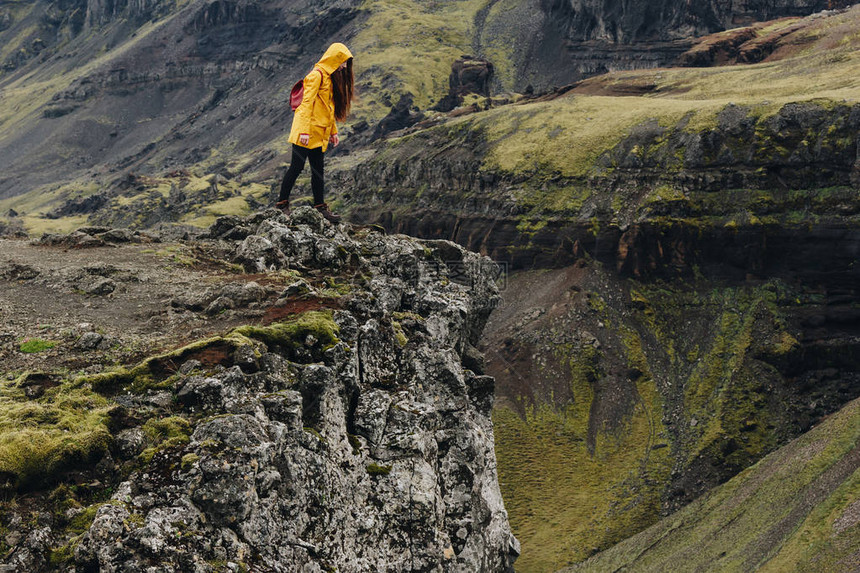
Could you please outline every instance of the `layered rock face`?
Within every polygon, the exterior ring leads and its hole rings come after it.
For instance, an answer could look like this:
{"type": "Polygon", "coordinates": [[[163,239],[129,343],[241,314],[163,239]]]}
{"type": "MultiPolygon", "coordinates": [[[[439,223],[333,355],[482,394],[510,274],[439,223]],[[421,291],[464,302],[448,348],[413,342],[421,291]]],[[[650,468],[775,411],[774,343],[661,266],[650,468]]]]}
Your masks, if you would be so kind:
{"type": "Polygon", "coordinates": [[[570,265],[585,253],[627,274],[639,277],[689,273],[694,264],[723,277],[743,278],[748,271],[763,276],[792,273],[818,281],[857,275],[852,263],[858,242],[855,220],[859,208],[854,190],[860,180],[856,134],[860,119],[860,105],[819,106],[813,103],[792,103],[762,121],[746,106],[728,105],[717,115],[715,124],[695,133],[687,130],[687,119],[667,129],[654,120],[635,126],[625,138],[597,159],[593,175],[572,177],[534,171],[519,173],[486,167],[487,158],[494,150],[483,134],[486,125],[462,125],[455,133],[448,129],[427,130],[398,145],[378,149],[375,155],[346,174],[336,176],[344,189],[349,189],[356,220],[380,222],[399,232],[454,240],[519,268],[570,265]],[[525,203],[521,189],[576,189],[583,193],[568,209],[525,203]],[[457,143],[428,159],[419,150],[441,146],[452,139],[457,143]],[[756,217],[752,222],[730,219],[741,209],[756,217]],[[820,256],[826,244],[827,258],[820,256]]]}
{"type": "MultiPolygon", "coordinates": [[[[187,437],[148,451],[144,465],[119,482],[110,501],[100,506],[84,535],[66,545],[64,571],[274,571],[510,571],[519,547],[509,528],[498,485],[490,411],[493,401],[494,379],[481,374],[473,346],[498,298],[492,262],[447,241],[421,241],[399,236],[387,237],[377,230],[330,226],[313,208],[298,208],[289,221],[276,210],[244,219],[221,218],[209,234],[249,271],[302,274],[268,313],[282,319],[266,326],[247,326],[148,361],[126,373],[107,373],[77,382],[114,397],[111,453],[116,461],[138,458],[152,427],[178,427],[187,437]],[[310,286],[311,277],[328,277],[342,296],[326,295],[310,286]],[[143,379],[167,382],[142,394],[132,388],[143,379]],[[140,427],[144,411],[152,420],[140,427]]],[[[46,549],[65,544],[62,528],[46,525],[36,533],[20,532],[21,542],[3,563],[33,571],[45,570],[46,549]]]]}
{"type": "Polygon", "coordinates": [[[807,15],[817,11],[851,5],[851,1],[829,2],[825,0],[784,0],[776,2],[729,2],[722,0],[662,0],[658,2],[639,2],[632,0],[533,0],[525,3],[497,0],[499,8],[491,11],[482,22],[485,30],[479,41],[484,49],[509,54],[515,69],[510,71],[510,80],[519,90],[529,83],[541,88],[563,85],[593,75],[616,70],[644,69],[671,65],[692,44],[694,37],[779,17],[807,15]],[[506,29],[506,38],[517,38],[512,47],[496,35],[506,29]]]}
{"type": "MultiPolygon", "coordinates": [[[[822,0],[782,0],[774,2],[747,1],[733,2],[722,0],[696,0],[689,2],[672,0],[644,3],[631,0],[549,0],[546,5],[550,12],[558,16],[557,23],[572,38],[630,44],[647,40],[670,40],[702,35],[723,29],[784,16],[803,15],[835,6],[833,2],[822,0]]],[[[850,2],[840,2],[841,7],[850,2]]]]}

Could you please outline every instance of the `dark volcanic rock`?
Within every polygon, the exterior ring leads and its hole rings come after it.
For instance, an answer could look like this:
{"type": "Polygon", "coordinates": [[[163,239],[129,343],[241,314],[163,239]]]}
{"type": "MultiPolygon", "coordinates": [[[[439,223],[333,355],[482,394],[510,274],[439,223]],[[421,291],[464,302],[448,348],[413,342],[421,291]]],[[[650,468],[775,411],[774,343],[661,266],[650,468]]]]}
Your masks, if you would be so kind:
{"type": "Polygon", "coordinates": [[[50,212],[47,216],[49,218],[58,218],[72,215],[83,214],[89,214],[94,212],[101,208],[108,202],[108,198],[102,194],[95,194],[84,198],[68,200],[61,206],[50,212]]]}
{"type": "Polygon", "coordinates": [[[413,112],[413,98],[411,94],[403,94],[398,102],[393,106],[391,110],[377,125],[373,133],[372,139],[377,139],[389,133],[409,127],[423,119],[423,114],[419,112],[413,112]]]}
{"type": "Polygon", "coordinates": [[[452,64],[452,69],[449,79],[449,92],[433,109],[446,112],[450,111],[462,103],[463,97],[468,94],[477,94],[487,97],[491,96],[491,84],[493,79],[494,67],[490,61],[484,58],[480,58],[464,55],[452,64]]]}

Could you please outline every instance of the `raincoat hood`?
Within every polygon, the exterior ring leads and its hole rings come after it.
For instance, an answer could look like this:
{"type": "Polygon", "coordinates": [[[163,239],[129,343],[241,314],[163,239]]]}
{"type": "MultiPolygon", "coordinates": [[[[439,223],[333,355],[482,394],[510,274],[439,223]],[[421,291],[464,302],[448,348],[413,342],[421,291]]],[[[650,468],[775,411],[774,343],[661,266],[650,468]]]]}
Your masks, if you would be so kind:
{"type": "Polygon", "coordinates": [[[323,69],[326,73],[330,75],[343,63],[354,56],[343,43],[332,43],[317,64],[317,66],[323,69]]]}

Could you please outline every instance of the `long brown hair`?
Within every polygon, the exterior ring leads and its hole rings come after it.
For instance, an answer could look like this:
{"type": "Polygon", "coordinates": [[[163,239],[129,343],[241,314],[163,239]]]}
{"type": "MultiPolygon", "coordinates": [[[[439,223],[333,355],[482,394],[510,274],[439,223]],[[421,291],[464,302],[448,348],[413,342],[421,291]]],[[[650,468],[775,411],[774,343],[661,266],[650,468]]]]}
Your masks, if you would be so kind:
{"type": "Polygon", "coordinates": [[[333,99],[335,110],[335,120],[342,121],[348,117],[354,95],[354,87],[353,58],[349,58],[346,62],[346,67],[335,70],[331,75],[333,87],[333,99]]]}

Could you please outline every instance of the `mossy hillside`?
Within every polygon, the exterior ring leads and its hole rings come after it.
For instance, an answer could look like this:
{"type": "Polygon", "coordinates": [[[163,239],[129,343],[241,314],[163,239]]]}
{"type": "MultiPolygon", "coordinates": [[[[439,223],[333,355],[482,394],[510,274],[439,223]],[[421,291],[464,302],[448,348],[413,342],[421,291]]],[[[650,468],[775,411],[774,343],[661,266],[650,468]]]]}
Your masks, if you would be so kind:
{"type": "Polygon", "coordinates": [[[698,41],[683,57],[688,61],[710,62],[723,59],[713,57],[713,52],[726,52],[733,55],[738,46],[743,45],[744,50],[754,45],[764,47],[774,39],[782,36],[796,28],[802,18],[796,17],[787,17],[765,23],[758,23],[742,28],[735,28],[711,34],[698,41]]]}
{"type": "Polygon", "coordinates": [[[645,98],[631,106],[630,98],[575,96],[550,101],[496,109],[453,120],[421,132],[391,140],[354,168],[359,173],[363,194],[372,189],[376,199],[396,211],[399,205],[411,202],[411,208],[483,205],[506,213],[515,208],[522,237],[545,240],[540,227],[551,217],[578,220],[586,213],[611,225],[670,217],[682,225],[712,229],[732,224],[793,225],[834,217],[849,218],[860,209],[856,195],[841,171],[802,170],[781,175],[767,166],[797,164],[798,160],[814,164],[818,153],[849,166],[856,147],[845,120],[851,108],[827,101],[812,102],[798,108],[741,107],[720,102],[688,102],[645,98]],[[738,168],[749,187],[736,188],[727,183],[690,184],[690,175],[743,162],[738,168]],[[825,118],[823,125],[780,131],[772,113],[781,113],[788,119],[796,113],[825,118]],[[751,127],[739,135],[723,124],[739,110],[751,127]],[[429,146],[443,146],[432,162],[440,170],[430,174],[426,152],[429,146]],[[469,175],[452,177],[443,174],[461,168],[464,161],[469,165],[469,175]],[[797,188],[785,188],[780,176],[796,182],[797,188]],[[498,182],[487,191],[481,180],[487,178],[498,182]],[[401,191],[418,181],[422,183],[408,194],[401,191]],[[394,194],[385,190],[396,186],[401,192],[394,194]],[[735,157],[726,164],[725,152],[735,157]],[[393,164],[403,167],[394,171],[387,166],[393,164]]]}
{"type": "MultiPolygon", "coordinates": [[[[554,215],[570,218],[584,210],[629,222],[667,212],[695,220],[715,211],[726,218],[713,224],[726,224],[736,203],[687,177],[703,170],[736,165],[751,187],[733,193],[745,203],[739,210],[754,213],[763,224],[806,221],[804,211],[789,194],[805,188],[808,201],[816,202],[815,189],[848,184],[824,170],[772,175],[774,164],[790,172],[795,166],[838,158],[841,170],[856,150],[856,139],[842,112],[858,100],[858,38],[840,29],[860,21],[860,9],[855,7],[843,14],[822,19],[816,26],[825,26],[810,48],[778,61],[718,68],[670,69],[618,72],[590,79],[566,95],[553,100],[497,108],[448,121],[427,131],[387,142],[375,155],[358,163],[390,180],[390,161],[404,165],[402,178],[385,182],[401,189],[412,186],[416,205],[431,201],[414,182],[415,162],[425,157],[428,142],[439,140],[442,151],[432,158],[441,164],[460,147],[460,158],[478,155],[480,174],[498,182],[492,200],[510,196],[526,224],[554,215]],[[616,97],[614,88],[641,85],[649,88],[639,97],[616,97]],[[782,133],[780,111],[789,122],[801,116],[801,125],[782,133]],[[741,123],[752,133],[737,130],[737,113],[747,116],[741,123]],[[826,121],[821,128],[814,126],[822,114],[826,121]],[[827,48],[838,45],[838,55],[827,48]],[[800,103],[803,109],[785,106],[800,103]]],[[[453,179],[447,186],[459,206],[473,187],[453,179]]],[[[732,189],[732,183],[719,183],[718,189],[732,189]]]]}
{"type": "MultiPolygon", "coordinates": [[[[759,285],[724,286],[702,281],[691,284],[646,283],[628,279],[614,286],[604,284],[582,297],[583,310],[573,309],[579,328],[597,333],[599,344],[563,345],[553,342],[566,332],[562,318],[546,326],[547,343],[536,342],[535,334],[527,334],[533,362],[566,361],[571,382],[569,398],[540,398],[549,401],[532,405],[515,401],[519,416],[510,408],[497,408],[494,419],[501,488],[514,530],[523,545],[518,570],[543,571],[577,561],[642,529],[707,489],[733,476],[797,434],[805,424],[794,416],[790,386],[779,369],[795,362],[801,351],[789,312],[813,300],[777,280],[759,285]]],[[[534,374],[533,388],[555,387],[558,369],[546,367],[543,374],[534,374]]]]}
{"type": "Polygon", "coordinates": [[[228,215],[243,216],[249,214],[253,206],[268,203],[269,188],[259,183],[250,183],[213,174],[205,175],[195,171],[168,174],[162,177],[136,177],[133,190],[120,194],[113,193],[106,205],[88,219],[93,223],[137,228],[146,227],[159,222],[170,220],[208,228],[219,216],[228,215]]]}
{"type": "Polygon", "coordinates": [[[772,450],[790,434],[793,424],[780,400],[785,398],[782,375],[777,367],[782,359],[799,348],[795,335],[785,315],[787,308],[797,303],[780,282],[776,281],[758,286],[726,287],[693,287],[669,288],[631,282],[631,297],[640,310],[633,322],[655,340],[650,349],[652,367],[657,367],[657,360],[665,361],[663,368],[674,382],[665,390],[665,398],[683,418],[683,423],[676,430],[679,440],[678,467],[689,467],[702,457],[713,460],[727,476],[748,466],[772,450]]]}
{"type": "Polygon", "coordinates": [[[18,196],[0,200],[0,213],[13,209],[20,214],[26,230],[30,235],[37,236],[47,232],[66,233],[92,222],[135,227],[147,226],[147,218],[157,211],[176,210],[171,216],[181,222],[201,227],[209,227],[219,215],[248,215],[252,204],[267,203],[268,187],[255,183],[246,183],[214,175],[199,175],[184,173],[159,177],[138,177],[133,192],[121,194],[111,193],[106,206],[93,217],[83,214],[55,218],[46,216],[70,201],[80,200],[98,193],[106,193],[105,189],[97,182],[81,180],[58,185],[48,185],[18,196]]]}
{"type": "MultiPolygon", "coordinates": [[[[663,127],[675,125],[685,116],[692,113],[702,125],[707,124],[723,105],[719,102],[698,102],[694,104],[672,99],[640,98],[631,106],[631,98],[603,96],[569,96],[546,102],[540,102],[490,110],[473,119],[475,123],[486,127],[487,138],[491,148],[485,164],[486,168],[515,173],[553,173],[566,178],[580,177],[588,174],[594,167],[600,155],[617,145],[633,127],[654,118],[663,127]]],[[[697,125],[693,122],[691,130],[697,125]]]]}
{"type": "MultiPolygon", "coordinates": [[[[668,479],[671,464],[668,447],[654,447],[665,440],[661,422],[662,400],[647,369],[634,383],[637,399],[628,417],[608,428],[594,420],[595,384],[602,374],[602,353],[592,346],[557,348],[555,357],[566,364],[570,377],[572,399],[563,407],[540,404],[524,406],[525,416],[521,417],[505,406],[495,409],[493,415],[501,488],[514,532],[522,544],[523,551],[516,568],[523,572],[552,570],[579,561],[658,520],[661,502],[661,483],[668,479]]],[[[629,334],[632,348],[624,358],[631,364],[641,364],[636,335],[629,334]]]]}
{"type": "Polygon", "coordinates": [[[850,478],[838,487],[821,503],[814,507],[794,533],[780,548],[777,554],[761,566],[762,573],[777,573],[785,571],[821,571],[826,572],[838,570],[848,562],[860,549],[860,529],[857,518],[853,513],[860,502],[860,473],[855,471],[850,478]]]}
{"type": "Polygon", "coordinates": [[[3,7],[8,13],[11,19],[12,25],[0,33],[0,63],[4,62],[16,51],[29,48],[28,42],[36,32],[36,28],[32,23],[37,6],[33,2],[13,1],[4,2],[3,7]]]}
{"type": "MultiPolygon", "coordinates": [[[[668,464],[648,454],[649,424],[644,409],[635,414],[629,434],[609,447],[598,448],[594,456],[590,455],[585,444],[585,432],[573,433],[571,429],[584,422],[568,411],[558,412],[543,404],[528,413],[525,420],[507,408],[496,409],[493,416],[501,488],[514,532],[524,547],[517,568],[523,572],[552,570],[584,559],[597,551],[608,547],[656,521],[659,515],[660,491],[651,484],[657,474],[668,474],[668,464]],[[649,468],[641,472],[643,463],[649,468]]],[[[665,457],[664,449],[655,452],[665,457]]]]}
{"type": "Polygon", "coordinates": [[[496,83],[506,90],[523,90],[528,83],[542,84],[546,82],[544,78],[532,77],[531,70],[535,67],[528,62],[530,55],[522,49],[530,45],[535,31],[532,25],[537,14],[534,5],[516,0],[498,0],[487,4],[487,9],[479,35],[475,39],[475,44],[479,45],[480,55],[486,57],[493,63],[496,83]]]}
{"type": "Polygon", "coordinates": [[[860,440],[860,401],[854,400],[806,434],[761,460],[732,479],[649,529],[619,544],[589,561],[574,567],[569,571],[667,571],[682,563],[691,570],[750,571],[797,571],[824,572],[850,569],[851,558],[860,548],[856,515],[850,508],[860,500],[856,467],[856,449],[860,440]]]}
{"type": "Polygon", "coordinates": [[[446,2],[422,2],[414,0],[371,0],[362,4],[363,19],[355,38],[349,43],[351,51],[356,55],[356,76],[364,96],[358,101],[357,114],[376,120],[388,113],[390,107],[382,103],[386,99],[395,104],[399,93],[412,93],[419,108],[426,109],[447,94],[451,63],[464,54],[470,54],[474,32],[473,24],[476,13],[487,4],[487,0],[458,0],[446,2]]]}
{"type": "Polygon", "coordinates": [[[695,418],[701,427],[698,447],[691,450],[687,456],[690,461],[708,448],[721,447],[726,451],[731,448],[739,447],[740,451],[734,450],[723,456],[725,463],[741,468],[776,445],[776,436],[769,435],[765,429],[770,423],[766,406],[765,386],[755,375],[744,369],[746,356],[752,342],[753,327],[756,320],[755,307],[743,309],[731,308],[723,311],[715,322],[715,334],[711,347],[704,351],[700,362],[695,365],[685,388],[684,411],[691,423],[695,418]],[[742,444],[737,443],[736,439],[742,440],[742,444]]]}
{"type": "MultiPolygon", "coordinates": [[[[767,101],[785,103],[787,98],[798,100],[824,98],[839,101],[845,98],[856,99],[860,85],[860,60],[857,49],[860,45],[860,37],[856,33],[860,10],[856,5],[846,12],[825,18],[807,19],[816,23],[796,33],[796,42],[786,41],[784,51],[773,54],[769,60],[759,64],[711,68],[689,69],[678,68],[634,75],[653,80],[656,92],[670,92],[672,97],[689,100],[735,98],[736,103],[755,101],[762,102],[767,101]]],[[[616,76],[631,77],[624,73],[616,76]]]]}
{"type": "Polygon", "coordinates": [[[611,90],[615,87],[631,88],[638,86],[649,92],[646,98],[667,98],[692,101],[730,101],[740,105],[764,104],[769,105],[782,105],[791,101],[807,101],[818,98],[836,101],[857,99],[859,84],[860,59],[857,49],[860,44],[860,37],[856,34],[857,24],[860,19],[860,9],[856,5],[846,12],[819,19],[813,26],[797,33],[797,43],[785,41],[785,51],[773,54],[769,60],[761,63],[708,68],[668,68],[648,70],[614,72],[585,80],[576,90],[591,93],[611,90]]]}
{"type": "Polygon", "coordinates": [[[36,236],[47,232],[58,233],[69,232],[87,223],[87,215],[76,215],[54,219],[45,218],[45,215],[69,201],[83,199],[101,191],[100,185],[92,181],[76,180],[57,185],[46,185],[23,194],[8,198],[0,199],[0,213],[7,213],[10,209],[16,211],[20,215],[26,231],[30,234],[36,236]]]}
{"type": "MultiPolygon", "coordinates": [[[[102,67],[109,67],[112,60],[121,58],[137,47],[156,31],[179,14],[179,9],[170,16],[157,21],[147,21],[131,33],[123,35],[123,41],[115,46],[107,47],[116,30],[127,27],[128,22],[120,18],[108,24],[98,33],[91,33],[76,39],[77,58],[52,61],[50,65],[37,67],[25,74],[15,74],[8,78],[0,72],[0,86],[3,96],[0,100],[0,141],[41,116],[42,109],[51,102],[55,95],[69,88],[77,79],[89,76],[102,67]]],[[[18,31],[19,37],[23,37],[33,31],[18,31]]],[[[181,0],[177,5],[187,4],[186,0],[181,0]]]]}

